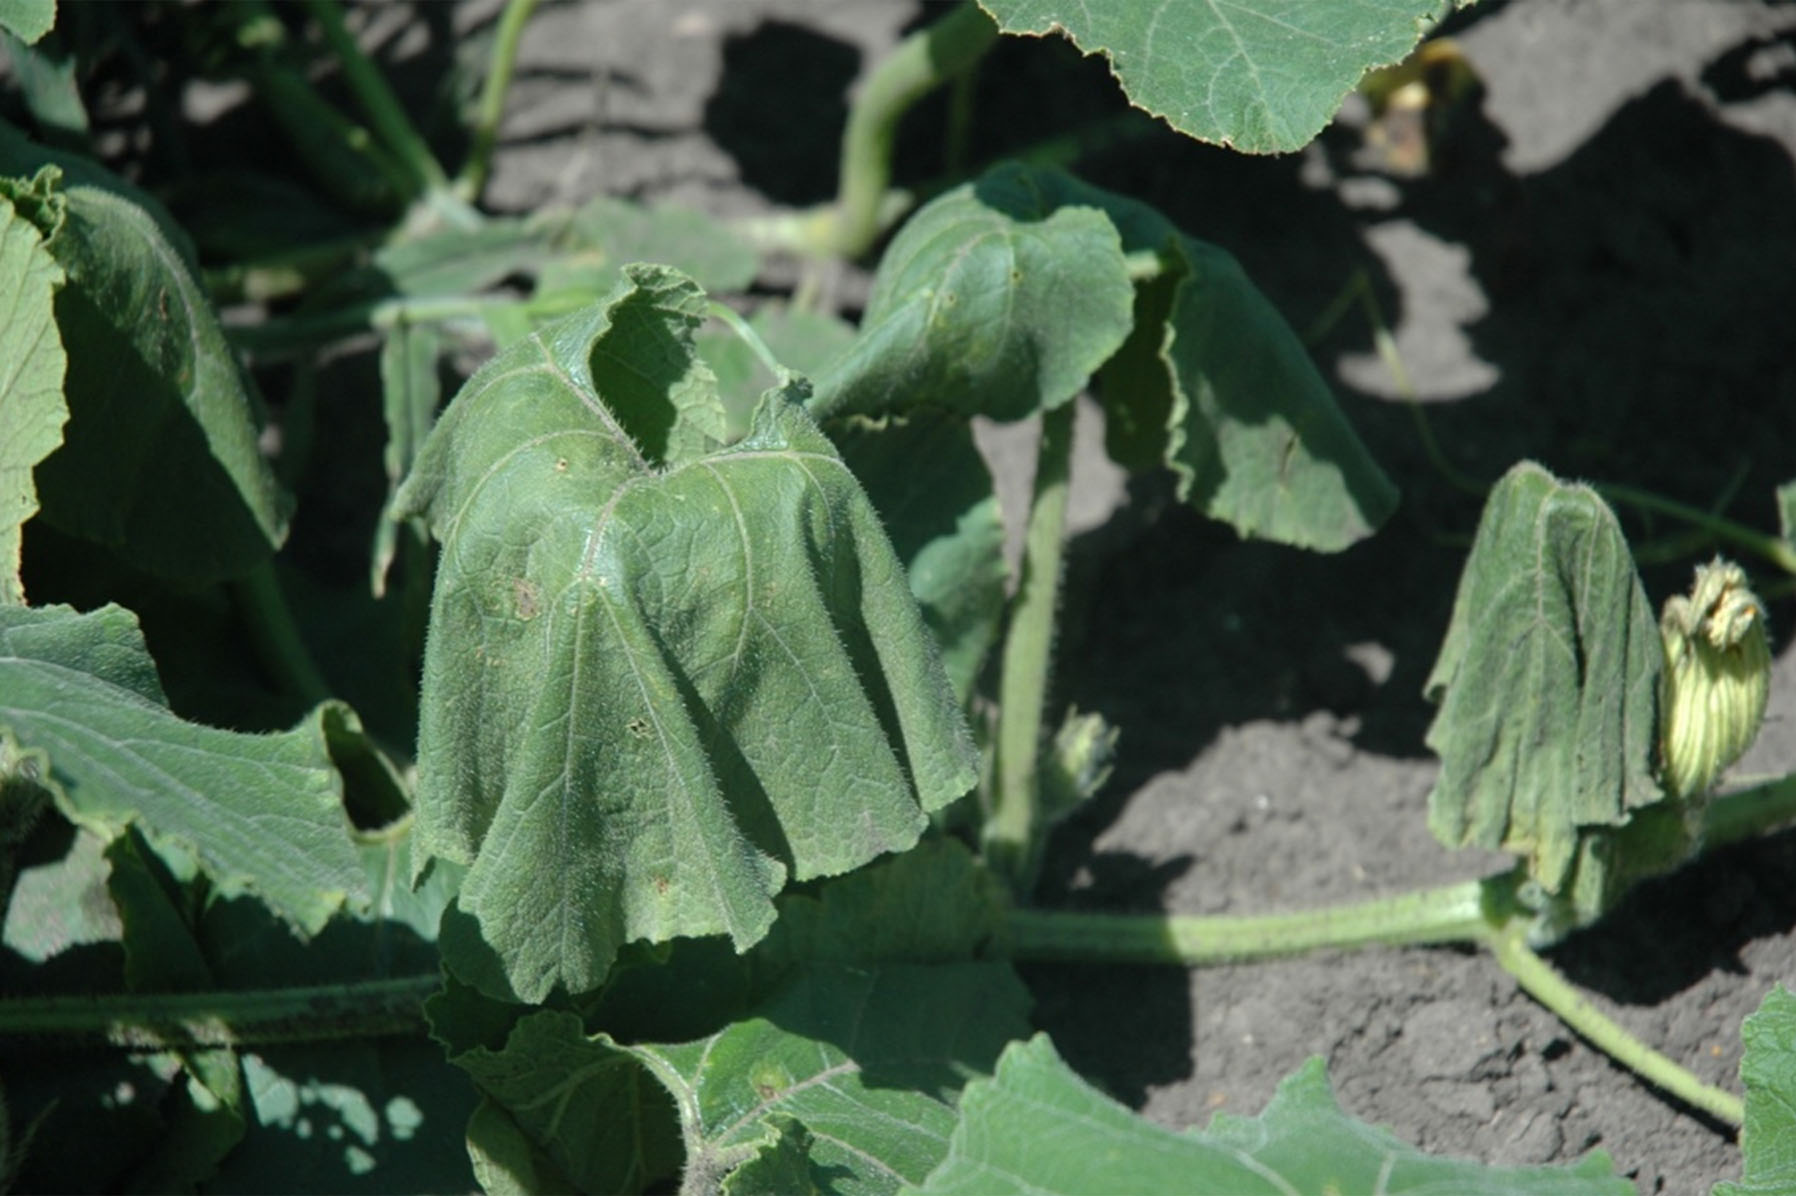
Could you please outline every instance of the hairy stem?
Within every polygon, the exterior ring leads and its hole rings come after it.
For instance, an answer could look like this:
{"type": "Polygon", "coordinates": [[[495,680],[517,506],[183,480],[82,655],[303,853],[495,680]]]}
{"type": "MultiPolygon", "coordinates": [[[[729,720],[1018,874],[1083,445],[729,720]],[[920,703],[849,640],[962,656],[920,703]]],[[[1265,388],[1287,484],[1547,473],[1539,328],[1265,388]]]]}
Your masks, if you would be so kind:
{"type": "Polygon", "coordinates": [[[10,1052],[31,1049],[11,1039],[47,1040],[42,1046],[109,1046],[141,1051],[418,1035],[427,1029],[421,1004],[443,984],[439,974],[433,973],[341,984],[255,990],[172,993],[133,993],[0,999],[0,1038],[10,1052]]]}
{"type": "Polygon", "coordinates": [[[1702,848],[1706,851],[1751,838],[1796,820],[1796,772],[1712,799],[1704,812],[1702,848]]]}
{"type": "Polygon", "coordinates": [[[1738,1096],[1702,1081],[1693,1073],[1646,1044],[1594,1006],[1524,942],[1524,927],[1518,922],[1488,936],[1487,943],[1499,963],[1536,1000],[1606,1055],[1662,1090],[1724,1122],[1739,1126],[1744,1120],[1743,1102],[1738,1096]]]}
{"type": "Polygon", "coordinates": [[[983,845],[988,863],[1020,899],[1031,891],[1039,861],[1043,831],[1038,777],[1064,546],[1064,532],[1076,404],[1070,401],[1042,415],[1042,432],[1019,580],[1003,650],[996,749],[996,781],[992,807],[983,832],[983,845]]]}
{"type": "Polygon", "coordinates": [[[856,258],[865,254],[878,235],[881,202],[891,176],[893,141],[900,119],[924,94],[971,67],[998,38],[996,24],[971,0],[962,0],[947,16],[905,39],[874,70],[852,103],[844,136],[833,249],[843,257],[856,258]]]}
{"type": "Polygon", "coordinates": [[[1506,875],[1321,909],[1270,915],[1130,915],[1018,909],[1006,916],[1011,954],[1017,959],[1197,966],[1290,956],[1320,949],[1389,945],[1481,942],[1492,933],[1493,891],[1511,882],[1506,875]]]}
{"type": "Polygon", "coordinates": [[[471,143],[468,156],[455,183],[455,193],[470,203],[478,197],[487,180],[505,100],[512,78],[523,29],[539,0],[508,0],[499,20],[492,55],[471,128],[471,143]]]}
{"type": "Polygon", "coordinates": [[[307,650],[270,561],[260,565],[233,584],[233,596],[246,623],[259,660],[281,688],[313,706],[329,699],[333,693],[307,650]]]}

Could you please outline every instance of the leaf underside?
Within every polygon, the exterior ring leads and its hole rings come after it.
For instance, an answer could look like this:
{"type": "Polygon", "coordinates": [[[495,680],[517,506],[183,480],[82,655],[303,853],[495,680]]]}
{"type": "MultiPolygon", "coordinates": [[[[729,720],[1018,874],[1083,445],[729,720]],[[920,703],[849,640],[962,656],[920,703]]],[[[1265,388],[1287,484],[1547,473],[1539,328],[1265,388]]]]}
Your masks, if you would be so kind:
{"type": "Polygon", "coordinates": [[[742,948],[765,935],[784,881],[837,874],[914,843],[931,811],[970,788],[975,762],[963,721],[879,519],[833,448],[804,414],[795,384],[763,395],[744,440],[718,448],[725,409],[693,343],[705,298],[689,280],[663,267],[631,267],[612,298],[517,343],[473,377],[433,431],[399,500],[399,515],[426,513],[443,548],[426,659],[420,736],[419,831],[429,852],[471,867],[443,942],[449,965],[490,996],[538,1001],[558,984],[575,993],[596,987],[624,942],[722,933],[742,948]]]}

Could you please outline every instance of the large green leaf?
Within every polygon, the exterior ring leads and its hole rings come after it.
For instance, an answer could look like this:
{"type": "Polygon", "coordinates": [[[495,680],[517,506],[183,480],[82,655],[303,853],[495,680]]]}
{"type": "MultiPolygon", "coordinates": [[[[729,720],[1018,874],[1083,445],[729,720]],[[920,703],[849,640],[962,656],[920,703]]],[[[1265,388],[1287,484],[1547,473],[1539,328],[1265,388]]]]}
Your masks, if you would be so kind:
{"type": "Polygon", "coordinates": [[[1712,1196],[1776,1196],[1796,1190],[1796,996],[1779,984],[1766,995],[1759,1009],[1745,1020],[1742,1029],[1744,1050],[1740,1072],[1745,1089],[1746,1120],[1741,1132],[1743,1175],[1739,1183],[1717,1183],[1712,1196]]]}
{"type": "Polygon", "coordinates": [[[1486,1168],[1479,1163],[1425,1156],[1381,1129],[1348,1118],[1336,1103],[1320,1058],[1283,1080],[1270,1104],[1258,1119],[1219,1115],[1208,1130],[1178,1133],[1153,1125],[1087,1085],[1064,1064],[1045,1035],[1008,1047],[992,1079],[968,1083],[947,1158],[920,1187],[923,1193],[1052,1196],[1081,1193],[1227,1193],[1231,1196],[1330,1196],[1346,1193],[1419,1193],[1470,1196],[1626,1196],[1635,1190],[1600,1151],[1567,1168],[1486,1168]]]}
{"type": "Polygon", "coordinates": [[[22,603],[24,595],[19,580],[21,525],[38,510],[37,490],[32,477],[33,467],[58,446],[68,411],[62,394],[66,357],[53,318],[53,292],[63,282],[63,272],[44,248],[37,227],[16,212],[9,196],[20,188],[0,185],[0,422],[8,431],[0,446],[0,603],[22,603]]]}
{"type": "Polygon", "coordinates": [[[1426,740],[1441,758],[1441,772],[1430,797],[1429,826],[1444,844],[1513,851],[1527,857],[1531,879],[1548,895],[1570,903],[1575,922],[1600,914],[1625,878],[1675,862],[1690,841],[1680,818],[1643,817],[1650,808],[1672,814],[1653,775],[1658,680],[1664,661],[1659,632],[1619,525],[1600,497],[1586,486],[1562,484],[1536,464],[1515,465],[1492,490],[1459,585],[1450,625],[1425,690],[1440,707],[1426,740]],[[1633,821],[1669,842],[1629,844],[1635,851],[1592,850],[1598,828],[1618,828],[1633,821]]]}
{"type": "Polygon", "coordinates": [[[106,545],[138,568],[190,585],[238,575],[265,560],[284,537],[289,503],[259,451],[251,392],[199,284],[187,240],[155,200],[82,158],[43,150],[0,121],[0,174],[29,174],[48,164],[63,170],[66,215],[46,245],[67,276],[54,305],[69,364],[65,390],[70,412],[62,446],[36,468],[42,516],[68,532],[106,545]]]}
{"type": "Polygon", "coordinates": [[[1138,0],[979,0],[1005,32],[1027,34],[1065,33],[1087,54],[1104,54],[1132,102],[1189,136],[1251,152],[1286,152],[1300,148],[1318,134],[1366,70],[1400,60],[1449,5],[1445,0],[1239,0],[1235,3],[1143,3],[1138,0]]]}
{"type": "Polygon", "coordinates": [[[909,219],[883,255],[859,336],[847,352],[819,374],[814,409],[831,415],[874,414],[932,406],[1011,421],[1067,403],[1122,342],[1130,327],[1132,287],[1115,228],[1100,211],[1058,204],[1048,190],[1055,176],[1008,164],[936,199],[909,219]]]}
{"type": "Polygon", "coordinates": [[[182,721],[168,710],[133,615],[115,606],[82,615],[67,608],[0,607],[0,729],[49,757],[48,783],[64,816],[109,838],[133,824],[155,842],[195,854],[212,881],[226,891],[251,890],[304,933],[315,933],[347,897],[366,900],[366,884],[352,846],[338,779],[327,748],[325,722],[333,713],[325,706],[290,732],[265,736],[229,732],[182,721]]]}
{"type": "Polygon", "coordinates": [[[428,852],[471,866],[443,945],[449,965],[489,995],[536,1001],[560,983],[573,993],[596,987],[624,942],[727,932],[740,949],[765,935],[784,880],[834,875],[915,842],[926,816],[971,787],[976,762],[964,724],[879,519],[834,449],[802,412],[799,383],[764,395],[746,439],[715,449],[722,408],[692,341],[704,301],[693,283],[664,268],[631,267],[610,300],[534,334],[488,363],[443,415],[400,497],[399,514],[426,513],[444,549],[433,604],[421,716],[419,833],[428,852]]]}

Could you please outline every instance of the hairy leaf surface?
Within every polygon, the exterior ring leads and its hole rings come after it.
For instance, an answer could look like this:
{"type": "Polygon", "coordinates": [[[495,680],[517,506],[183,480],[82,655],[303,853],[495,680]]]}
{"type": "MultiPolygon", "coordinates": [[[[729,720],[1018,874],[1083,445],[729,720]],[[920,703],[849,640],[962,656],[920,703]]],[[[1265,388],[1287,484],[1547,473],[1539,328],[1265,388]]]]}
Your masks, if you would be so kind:
{"type": "Polygon", "coordinates": [[[0,121],[0,174],[28,174],[49,163],[63,171],[66,214],[46,245],[68,277],[55,300],[56,320],[69,361],[65,390],[70,410],[62,444],[35,471],[44,517],[72,534],[103,544],[140,569],[190,586],[239,575],[265,560],[286,535],[289,502],[259,450],[251,392],[201,287],[186,237],[152,198],[83,158],[43,150],[0,121]]]}
{"type": "Polygon", "coordinates": [[[1368,69],[1400,60],[1447,6],[1442,0],[1253,0],[1230,4],[1143,3],[1138,0],[979,0],[1005,32],[1027,34],[1065,33],[1087,54],[1104,54],[1130,100],[1189,136],[1251,152],[1277,153],[1299,149],[1317,135],[1368,69]]]}
{"type": "Polygon", "coordinates": [[[1774,1196],[1796,1190],[1796,996],[1779,984],[1768,993],[1755,1013],[1746,1018],[1741,1030],[1744,1050],[1741,1066],[1746,1115],[1740,1138],[1743,1161],[1742,1179],[1737,1183],[1725,1182],[1714,1187],[1713,1196],[1774,1196]]]}
{"type": "Polygon", "coordinates": [[[444,947],[451,966],[489,995],[538,1001],[559,983],[574,993],[597,987],[624,942],[724,933],[741,949],[761,938],[774,918],[771,897],[786,881],[838,874],[916,841],[926,815],[971,787],[974,756],[953,697],[878,518],[834,449],[803,413],[798,383],[764,395],[744,440],[716,448],[724,420],[713,377],[693,348],[704,299],[692,282],[665,268],[632,267],[611,299],[523,340],[477,373],[438,424],[400,498],[400,513],[426,513],[444,548],[434,600],[421,720],[419,832],[428,852],[471,866],[444,947]]]}
{"type": "Polygon", "coordinates": [[[1562,484],[1536,464],[1514,466],[1491,492],[1457,592],[1451,622],[1425,691],[1441,707],[1426,737],[1443,764],[1429,803],[1429,826],[1444,844],[1513,851],[1528,858],[1531,876],[1548,894],[1572,897],[1582,916],[1594,913],[1609,888],[1603,854],[1583,849],[1586,830],[1621,827],[1664,796],[1653,776],[1658,678],[1664,661],[1659,632],[1619,526],[1606,504],[1587,486],[1562,484]]]}
{"type": "Polygon", "coordinates": [[[68,413],[62,392],[67,359],[53,319],[53,292],[63,281],[63,272],[44,247],[37,227],[15,210],[9,196],[22,188],[0,184],[0,425],[8,430],[0,445],[0,603],[22,603],[24,595],[18,576],[22,526],[39,508],[32,468],[59,445],[68,413]]]}
{"type": "Polygon", "coordinates": [[[1635,1190],[1600,1151],[1567,1168],[1488,1168],[1478,1163],[1425,1156],[1382,1129],[1348,1118],[1337,1104],[1319,1057],[1285,1079],[1260,1118],[1218,1115],[1208,1130],[1176,1133],[1153,1124],[1087,1085],[1061,1060],[1045,1034],[1007,1047],[993,1078],[967,1084],[947,1158],[919,1188],[926,1193],[1030,1194],[1034,1196],[1125,1191],[1142,1194],[1212,1192],[1243,1196],[1330,1196],[1337,1193],[1452,1193],[1456,1196],[1625,1196],[1635,1190]]]}
{"type": "Polygon", "coordinates": [[[366,883],[353,850],[337,777],[326,745],[326,707],[289,732],[267,736],[236,733],[184,722],[168,710],[133,615],[114,606],[83,615],[62,607],[34,609],[0,606],[0,726],[25,747],[48,754],[48,783],[64,816],[109,838],[133,823],[152,839],[193,852],[217,885],[226,890],[252,890],[301,931],[313,934],[347,897],[366,900],[366,883]]]}
{"type": "Polygon", "coordinates": [[[882,413],[932,405],[1010,422],[1069,401],[1129,332],[1132,288],[1116,232],[1102,212],[1057,204],[1042,183],[1054,176],[1008,165],[939,197],[906,221],[882,258],[859,336],[848,351],[818,375],[814,410],[834,415],[882,413]]]}

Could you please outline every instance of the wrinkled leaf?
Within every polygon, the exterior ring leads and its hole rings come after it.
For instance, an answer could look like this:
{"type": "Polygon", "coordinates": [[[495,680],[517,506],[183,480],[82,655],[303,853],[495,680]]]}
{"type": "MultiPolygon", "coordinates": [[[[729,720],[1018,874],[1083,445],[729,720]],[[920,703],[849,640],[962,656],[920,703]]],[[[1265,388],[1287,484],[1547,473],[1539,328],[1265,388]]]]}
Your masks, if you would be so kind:
{"type": "Polygon", "coordinates": [[[1090,376],[1121,344],[1130,327],[1132,287],[1115,228],[1101,212],[1058,203],[1048,190],[1055,176],[1010,164],[935,199],[908,220],[883,255],[859,336],[849,349],[818,375],[813,410],[833,416],[907,411],[930,406],[1011,421],[1069,402],[1090,376]]]}
{"type": "Polygon", "coordinates": [[[725,932],[742,949],[765,934],[784,880],[834,875],[916,842],[926,815],[971,787],[975,765],[970,742],[889,544],[860,488],[798,404],[796,386],[764,396],[748,438],[710,451],[722,423],[713,380],[692,347],[703,295],[672,270],[633,266],[610,300],[535,334],[488,363],[444,414],[400,497],[400,514],[426,513],[442,548],[421,708],[419,834],[428,852],[471,867],[443,942],[450,966],[489,995],[536,1002],[559,983],[574,993],[597,987],[622,943],[725,932]]]}
{"type": "Polygon", "coordinates": [[[62,446],[36,468],[42,516],[69,533],[106,545],[134,566],[189,586],[240,575],[265,560],[285,536],[289,503],[260,452],[251,392],[198,282],[189,244],[156,201],[86,160],[36,147],[0,121],[0,174],[25,174],[54,163],[65,175],[66,216],[46,245],[68,277],[55,300],[56,319],[69,360],[65,391],[70,413],[62,446]]]}
{"type": "Polygon", "coordinates": [[[25,748],[46,752],[50,768],[47,780],[65,817],[108,838],[135,824],[154,841],[193,851],[214,882],[227,891],[251,889],[304,933],[316,932],[346,898],[366,899],[366,887],[350,841],[335,771],[326,746],[323,708],[294,730],[270,736],[229,732],[182,721],[167,709],[133,615],[115,606],[82,615],[66,608],[0,608],[0,728],[11,732],[25,748]]]}
{"type": "Polygon", "coordinates": [[[1402,59],[1448,6],[1445,0],[1250,0],[1234,4],[1147,4],[1129,0],[979,0],[1005,32],[1027,34],[1065,33],[1087,54],[1103,54],[1132,102],[1192,137],[1258,154],[1297,150],[1319,133],[1366,70],[1402,59]]]}
{"type": "Polygon", "coordinates": [[[1622,852],[1591,852],[1585,839],[1593,829],[1621,827],[1663,797],[1652,773],[1658,680],[1664,661],[1659,632],[1619,525],[1600,497],[1586,486],[1562,484],[1536,464],[1522,462],[1493,487],[1457,591],[1451,622],[1425,692],[1440,707],[1426,738],[1441,759],[1441,772],[1429,801],[1429,826],[1444,844],[1513,851],[1527,857],[1531,877],[1547,894],[1572,900],[1580,921],[1599,913],[1616,885],[1605,869],[1633,872],[1622,852]]]}
{"type": "Polygon", "coordinates": [[[1758,1010],[1743,1022],[1741,1078],[1745,1089],[1746,1119],[1740,1138],[1743,1163],[1742,1181],[1716,1184],[1712,1196],[1776,1196],[1796,1190],[1796,996],[1779,984],[1767,994],[1758,1010]]]}
{"type": "Polygon", "coordinates": [[[1272,1101],[1258,1119],[1218,1115],[1208,1130],[1177,1133],[1154,1125],[1089,1086],[1064,1064],[1045,1035],[1007,1047],[993,1078],[968,1083],[947,1158],[919,1188],[926,1193],[1030,1194],[1040,1196],[1081,1193],[1227,1193],[1231,1196],[1337,1196],[1344,1193],[1452,1193],[1457,1196],[1629,1196],[1634,1189],[1599,1151],[1566,1168],[1488,1168],[1474,1162],[1425,1156],[1378,1127],[1352,1120],[1338,1106],[1319,1057],[1282,1081],[1272,1101]]]}
{"type": "Polygon", "coordinates": [[[56,0],[0,0],[0,27],[28,45],[37,41],[50,31],[54,24],[56,11],[56,0]]]}
{"type": "MultiPolygon", "coordinates": [[[[68,411],[62,393],[66,357],[53,318],[53,292],[63,282],[63,272],[43,246],[37,227],[16,212],[9,196],[21,189],[0,184],[0,425],[8,429],[0,444],[0,603],[21,603],[25,598],[18,578],[22,524],[39,509],[32,468],[59,445],[68,411]]],[[[47,186],[49,181],[41,175],[30,187],[47,186]]]]}

